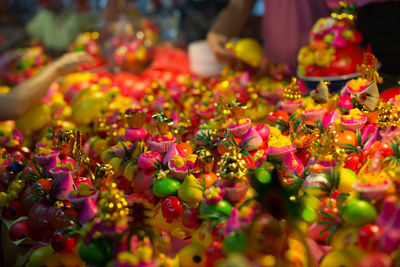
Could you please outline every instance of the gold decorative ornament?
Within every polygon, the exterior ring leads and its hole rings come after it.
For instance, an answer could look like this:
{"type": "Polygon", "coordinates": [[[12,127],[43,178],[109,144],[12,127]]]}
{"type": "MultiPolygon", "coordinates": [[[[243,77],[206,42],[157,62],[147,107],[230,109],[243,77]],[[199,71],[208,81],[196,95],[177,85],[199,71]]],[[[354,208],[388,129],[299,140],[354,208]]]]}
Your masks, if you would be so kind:
{"type": "Polygon", "coordinates": [[[245,103],[240,102],[235,99],[230,103],[228,105],[229,109],[230,108],[233,115],[236,120],[240,120],[240,119],[244,118],[245,114],[245,110],[247,109],[247,104],[245,103]]]}
{"type": "Polygon", "coordinates": [[[299,86],[297,83],[297,79],[293,77],[290,84],[289,85],[285,87],[283,95],[284,100],[287,101],[297,101],[301,99],[302,97],[301,90],[300,92],[299,86]]]}
{"type": "Polygon", "coordinates": [[[142,128],[145,118],[145,113],[139,109],[129,109],[125,111],[125,118],[129,128],[136,129],[142,128]]]}
{"type": "Polygon", "coordinates": [[[152,116],[153,119],[156,123],[157,128],[160,134],[163,135],[167,134],[167,133],[169,130],[171,125],[173,125],[173,119],[169,118],[164,114],[163,113],[159,113],[152,116]]]}
{"type": "Polygon", "coordinates": [[[355,14],[354,16],[356,6],[354,4],[350,6],[349,6],[347,1],[340,1],[339,4],[339,8],[332,11],[334,12],[331,13],[331,17],[337,20],[342,21],[346,21],[349,23],[354,24],[355,16],[355,14]]]}
{"type": "Polygon", "coordinates": [[[328,86],[330,83],[329,81],[325,82],[321,80],[318,85],[316,89],[311,91],[310,94],[313,99],[318,103],[319,103],[323,104],[328,102],[329,96],[329,90],[328,86]]]}
{"type": "Polygon", "coordinates": [[[204,173],[208,173],[212,171],[214,163],[214,157],[211,153],[211,152],[204,148],[201,149],[196,151],[197,157],[198,155],[199,165],[201,169],[202,169],[204,173]]]}
{"type": "Polygon", "coordinates": [[[324,161],[336,161],[341,162],[344,158],[346,154],[345,153],[344,149],[340,148],[337,142],[336,136],[336,132],[332,129],[331,125],[328,125],[322,134],[317,134],[317,140],[313,144],[313,148],[312,148],[314,155],[317,160],[324,161]]]}
{"type": "Polygon", "coordinates": [[[218,163],[219,169],[216,175],[224,179],[236,181],[234,180],[243,180],[247,178],[247,173],[246,162],[244,159],[242,154],[238,152],[236,148],[230,147],[228,152],[222,155],[221,159],[218,163]]]}
{"type": "Polygon", "coordinates": [[[100,197],[99,206],[98,204],[99,209],[98,213],[100,218],[104,223],[109,224],[123,224],[127,222],[127,215],[129,215],[129,211],[128,204],[124,196],[124,192],[117,188],[117,184],[113,182],[109,184],[107,190],[101,193],[100,197]]]}

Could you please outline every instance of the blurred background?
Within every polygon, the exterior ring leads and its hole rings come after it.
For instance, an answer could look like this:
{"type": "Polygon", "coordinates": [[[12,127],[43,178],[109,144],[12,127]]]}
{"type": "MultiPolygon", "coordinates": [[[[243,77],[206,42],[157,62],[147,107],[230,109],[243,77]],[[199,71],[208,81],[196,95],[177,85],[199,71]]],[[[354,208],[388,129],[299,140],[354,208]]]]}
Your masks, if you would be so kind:
{"type": "MultiPolygon", "coordinates": [[[[55,51],[65,51],[70,43],[82,32],[101,28],[113,23],[125,21],[135,24],[142,18],[149,18],[160,30],[160,36],[163,41],[182,47],[191,42],[198,40],[205,39],[206,34],[214,21],[219,11],[227,4],[228,0],[62,0],[58,1],[52,0],[0,0],[0,52],[17,45],[22,45],[24,40],[30,40],[34,38],[43,44],[46,48],[55,51]]],[[[258,0],[254,6],[251,19],[242,35],[259,39],[259,21],[264,11],[264,0],[258,0]]]]}

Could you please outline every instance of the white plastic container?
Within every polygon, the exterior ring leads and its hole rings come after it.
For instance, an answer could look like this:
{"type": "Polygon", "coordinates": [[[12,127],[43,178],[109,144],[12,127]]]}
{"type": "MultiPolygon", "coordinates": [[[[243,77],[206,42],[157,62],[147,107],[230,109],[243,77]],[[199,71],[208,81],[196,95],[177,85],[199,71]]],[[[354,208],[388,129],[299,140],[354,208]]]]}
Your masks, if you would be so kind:
{"type": "Polygon", "coordinates": [[[207,77],[215,76],[219,75],[224,66],[223,63],[218,62],[211,50],[210,46],[206,40],[203,40],[190,43],[188,47],[188,51],[190,63],[190,66],[192,73],[200,76],[207,77]]]}

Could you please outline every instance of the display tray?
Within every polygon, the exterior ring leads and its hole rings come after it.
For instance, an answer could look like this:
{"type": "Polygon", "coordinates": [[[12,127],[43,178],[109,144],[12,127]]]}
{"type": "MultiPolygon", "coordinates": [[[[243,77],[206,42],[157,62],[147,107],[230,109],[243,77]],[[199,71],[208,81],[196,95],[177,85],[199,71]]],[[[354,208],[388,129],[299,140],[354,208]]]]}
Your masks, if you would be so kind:
{"type": "Polygon", "coordinates": [[[313,76],[298,76],[299,79],[302,80],[309,91],[315,89],[321,80],[326,81],[330,83],[328,86],[331,92],[339,92],[346,84],[349,80],[356,78],[361,77],[361,73],[351,73],[353,74],[349,74],[337,76],[319,76],[321,77],[313,76]]]}
{"type": "MultiPolygon", "coordinates": [[[[318,84],[321,80],[329,82],[331,83],[328,86],[330,90],[330,92],[339,92],[346,84],[349,80],[361,77],[361,73],[360,72],[356,72],[356,73],[334,76],[302,76],[297,73],[297,77],[304,82],[308,90],[314,90],[317,86],[318,84]]],[[[381,64],[379,61],[377,66],[378,70],[381,68],[381,64]]]]}

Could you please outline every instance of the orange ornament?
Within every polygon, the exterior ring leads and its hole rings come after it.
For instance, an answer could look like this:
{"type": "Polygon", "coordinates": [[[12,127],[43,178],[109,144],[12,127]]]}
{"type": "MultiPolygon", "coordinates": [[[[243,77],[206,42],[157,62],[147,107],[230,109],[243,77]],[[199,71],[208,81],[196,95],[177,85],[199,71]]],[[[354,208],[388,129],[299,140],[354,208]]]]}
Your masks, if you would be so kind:
{"type": "MultiPolygon", "coordinates": [[[[51,189],[52,183],[53,185],[54,180],[47,178],[44,178],[37,180],[35,183],[39,185],[44,189],[48,191],[52,190],[51,189]]],[[[33,189],[34,192],[38,193],[39,192],[35,192],[37,191],[33,189]]]]}
{"type": "Polygon", "coordinates": [[[197,175],[196,176],[200,183],[204,184],[205,181],[205,187],[208,188],[213,185],[218,178],[216,174],[214,172],[210,172],[208,173],[204,173],[197,175]]]}
{"type": "MultiPolygon", "coordinates": [[[[217,149],[219,154],[222,155],[228,152],[229,152],[229,151],[228,147],[227,147],[223,144],[228,142],[227,141],[226,139],[222,139],[224,140],[218,145],[217,149]]],[[[236,143],[236,144],[240,145],[241,141],[241,139],[239,138],[234,137],[234,139],[236,143]]]]}
{"type": "Polygon", "coordinates": [[[177,143],[176,147],[183,155],[185,157],[189,155],[193,154],[193,150],[191,146],[188,144],[183,142],[178,144],[177,143]]]}
{"type": "Polygon", "coordinates": [[[353,146],[357,146],[357,136],[356,132],[349,130],[344,130],[343,132],[339,132],[336,137],[341,148],[345,148],[344,144],[349,144],[353,146]]]}

